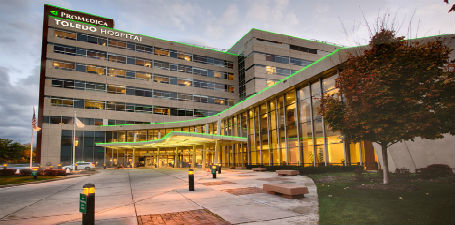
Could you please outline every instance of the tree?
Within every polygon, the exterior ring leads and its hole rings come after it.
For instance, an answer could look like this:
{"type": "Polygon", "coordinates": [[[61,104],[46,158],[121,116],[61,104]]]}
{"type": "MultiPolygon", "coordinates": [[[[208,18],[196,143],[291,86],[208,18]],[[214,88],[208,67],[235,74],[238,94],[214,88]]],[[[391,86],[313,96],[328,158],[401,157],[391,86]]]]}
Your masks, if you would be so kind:
{"type": "MultiPolygon", "coordinates": [[[[455,4],[453,4],[451,8],[450,8],[448,12],[451,13],[449,12],[454,11],[455,13],[455,4]]],[[[448,4],[449,4],[449,1],[448,0],[444,0],[445,3],[448,4]]]]}
{"type": "Polygon", "coordinates": [[[0,162],[9,162],[7,163],[16,162],[25,162],[28,158],[29,160],[29,155],[26,155],[27,153],[30,154],[30,146],[24,145],[21,144],[10,139],[1,139],[0,137],[0,162]]]}
{"type": "Polygon", "coordinates": [[[373,36],[369,44],[369,48],[359,55],[348,54],[347,61],[341,65],[339,76],[336,81],[336,86],[339,90],[339,97],[332,95],[323,97],[322,104],[320,111],[331,128],[342,133],[346,141],[355,142],[364,140],[374,142],[381,146],[384,184],[389,184],[389,177],[387,151],[388,147],[400,141],[413,140],[417,137],[428,139],[442,138],[445,133],[455,134],[454,116],[455,112],[455,82],[453,69],[449,69],[449,55],[452,50],[447,47],[439,39],[421,43],[417,41],[404,41],[404,37],[396,37],[395,32],[381,27],[373,36]]]}

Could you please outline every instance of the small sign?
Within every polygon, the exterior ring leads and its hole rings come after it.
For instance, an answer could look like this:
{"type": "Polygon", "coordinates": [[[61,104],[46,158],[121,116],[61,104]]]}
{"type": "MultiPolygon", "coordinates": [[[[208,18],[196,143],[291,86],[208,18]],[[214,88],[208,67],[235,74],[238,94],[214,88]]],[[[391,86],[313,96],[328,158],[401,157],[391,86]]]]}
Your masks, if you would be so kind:
{"type": "Polygon", "coordinates": [[[37,171],[32,171],[32,176],[37,176],[37,171]]]}
{"type": "Polygon", "coordinates": [[[87,196],[84,194],[80,193],[80,198],[79,211],[84,214],[86,214],[87,208],[87,196]]]}

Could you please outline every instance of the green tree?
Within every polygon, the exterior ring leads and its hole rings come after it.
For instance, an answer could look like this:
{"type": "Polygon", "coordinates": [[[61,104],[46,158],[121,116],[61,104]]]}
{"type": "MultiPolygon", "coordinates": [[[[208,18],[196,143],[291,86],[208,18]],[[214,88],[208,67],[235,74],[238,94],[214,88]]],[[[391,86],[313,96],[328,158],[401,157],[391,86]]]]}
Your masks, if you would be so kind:
{"type": "Polygon", "coordinates": [[[321,111],[326,121],[332,129],[340,131],[348,142],[357,142],[363,140],[374,142],[381,146],[384,184],[389,184],[387,148],[400,141],[413,140],[417,137],[428,139],[442,138],[445,133],[455,134],[455,88],[454,69],[450,68],[449,55],[452,50],[446,46],[438,39],[423,42],[415,41],[404,41],[404,37],[396,37],[395,32],[382,28],[372,37],[368,49],[357,55],[349,54],[346,62],[341,65],[341,71],[335,85],[339,88],[341,97],[333,96],[323,96],[321,111]]]}
{"type": "Polygon", "coordinates": [[[27,151],[25,150],[28,150],[28,154],[30,154],[30,146],[24,145],[21,144],[10,139],[1,139],[0,137],[0,162],[6,162],[10,163],[17,162],[25,162],[28,158],[29,160],[29,156],[26,155],[27,151]]]}

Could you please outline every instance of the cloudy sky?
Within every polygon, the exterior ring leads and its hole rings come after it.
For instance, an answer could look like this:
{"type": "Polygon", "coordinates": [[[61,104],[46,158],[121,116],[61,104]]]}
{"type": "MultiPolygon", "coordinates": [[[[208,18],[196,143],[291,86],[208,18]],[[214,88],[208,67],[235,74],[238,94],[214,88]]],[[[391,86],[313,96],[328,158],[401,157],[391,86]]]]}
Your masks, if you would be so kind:
{"type": "Polygon", "coordinates": [[[31,132],[31,121],[33,106],[37,107],[43,12],[43,4],[47,3],[74,10],[86,12],[114,19],[116,28],[125,31],[148,35],[168,40],[182,41],[226,50],[252,28],[256,28],[311,39],[326,41],[349,46],[367,43],[370,35],[364,19],[373,27],[377,17],[388,13],[394,20],[395,27],[399,28],[399,34],[408,37],[424,36],[447,33],[455,33],[455,13],[447,14],[450,7],[441,0],[319,0],[158,0],[54,0],[47,1],[34,0],[0,0],[0,81],[2,86],[0,90],[0,138],[10,138],[22,143],[29,143],[31,132]]]}

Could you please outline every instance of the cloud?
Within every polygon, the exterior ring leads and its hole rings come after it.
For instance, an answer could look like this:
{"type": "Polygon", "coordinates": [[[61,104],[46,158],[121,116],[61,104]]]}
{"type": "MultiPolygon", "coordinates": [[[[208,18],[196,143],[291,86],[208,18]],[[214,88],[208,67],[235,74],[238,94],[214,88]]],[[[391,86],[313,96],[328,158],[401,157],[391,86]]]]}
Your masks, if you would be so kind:
{"type": "Polygon", "coordinates": [[[3,115],[0,119],[0,138],[7,138],[12,139],[21,143],[27,143],[30,141],[31,129],[31,122],[33,110],[32,107],[37,105],[39,86],[39,66],[35,66],[33,73],[28,76],[13,83],[10,79],[10,74],[11,70],[0,65],[0,80],[3,80],[0,84],[0,90],[2,90],[2,94],[0,98],[0,115],[3,115]]]}

